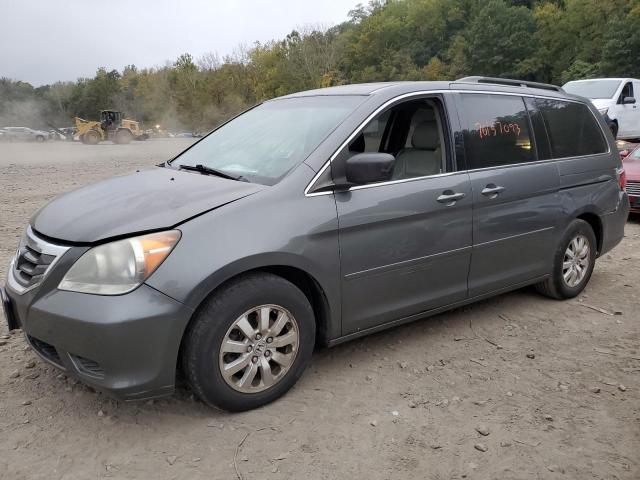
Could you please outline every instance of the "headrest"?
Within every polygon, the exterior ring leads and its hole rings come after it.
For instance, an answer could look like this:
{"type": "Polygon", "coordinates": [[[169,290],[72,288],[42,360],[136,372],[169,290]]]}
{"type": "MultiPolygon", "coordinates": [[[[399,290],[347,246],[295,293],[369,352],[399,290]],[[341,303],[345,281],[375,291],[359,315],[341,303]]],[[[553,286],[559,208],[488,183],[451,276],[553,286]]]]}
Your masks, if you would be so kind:
{"type": "Polygon", "coordinates": [[[439,147],[439,138],[438,127],[435,120],[428,121],[423,121],[416,126],[412,137],[412,146],[417,149],[428,150],[434,150],[439,147]]]}
{"type": "Polygon", "coordinates": [[[416,123],[421,123],[427,121],[435,121],[435,113],[434,109],[430,108],[420,108],[415,112],[413,116],[412,121],[416,123]]]}

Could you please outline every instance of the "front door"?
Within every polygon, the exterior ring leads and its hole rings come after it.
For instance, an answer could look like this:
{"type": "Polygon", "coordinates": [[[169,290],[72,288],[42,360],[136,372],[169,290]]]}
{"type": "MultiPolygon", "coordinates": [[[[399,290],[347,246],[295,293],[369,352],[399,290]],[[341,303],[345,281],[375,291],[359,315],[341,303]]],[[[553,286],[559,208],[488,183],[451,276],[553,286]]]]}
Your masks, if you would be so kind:
{"type": "Polygon", "coordinates": [[[640,114],[636,104],[624,104],[622,100],[626,97],[635,97],[633,82],[630,81],[625,83],[615,105],[610,108],[613,110],[614,116],[618,122],[618,137],[623,138],[630,138],[640,134],[640,118],[637,118],[640,114]]]}
{"type": "Polygon", "coordinates": [[[335,170],[351,154],[367,151],[392,153],[397,157],[392,180],[381,184],[364,185],[335,194],[338,215],[343,307],[343,334],[349,334],[401,319],[465,299],[467,295],[467,279],[471,250],[472,198],[469,177],[466,172],[453,172],[447,117],[442,101],[434,97],[401,103],[384,112],[364,128],[332,165],[335,170]]]}

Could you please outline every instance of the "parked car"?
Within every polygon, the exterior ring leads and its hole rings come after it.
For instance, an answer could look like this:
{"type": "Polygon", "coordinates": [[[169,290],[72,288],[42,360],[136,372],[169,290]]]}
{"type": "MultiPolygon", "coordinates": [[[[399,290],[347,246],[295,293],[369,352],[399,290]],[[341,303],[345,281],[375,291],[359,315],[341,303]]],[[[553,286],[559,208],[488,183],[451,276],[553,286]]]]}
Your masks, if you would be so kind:
{"type": "Polygon", "coordinates": [[[630,211],[636,213],[640,213],[640,146],[638,146],[624,158],[623,163],[626,174],[626,190],[629,196],[630,204],[630,211]]]}
{"type": "Polygon", "coordinates": [[[44,142],[49,136],[48,132],[43,131],[39,130],[35,130],[27,127],[4,127],[4,134],[5,140],[12,141],[31,141],[44,142]]]}
{"type": "Polygon", "coordinates": [[[273,401],[292,387],[310,361],[314,344],[330,346],[514,289],[534,284],[546,296],[563,300],[580,294],[589,280],[597,258],[622,241],[629,207],[621,161],[602,117],[590,102],[546,84],[469,76],[456,82],[404,82],[343,86],[293,94],[262,103],[220,127],[161,167],[103,181],[56,198],[32,217],[8,271],[4,303],[10,328],[22,327],[32,348],[45,360],[86,383],[129,401],[172,393],[178,366],[202,401],[229,410],[246,410],[273,401]]]}
{"type": "Polygon", "coordinates": [[[582,96],[591,99],[594,104],[601,114],[607,115],[616,126],[611,129],[615,130],[614,137],[625,139],[633,139],[640,138],[640,109],[637,104],[635,95],[640,95],[640,80],[629,78],[602,78],[598,79],[578,80],[566,83],[562,88],[569,93],[582,96]]]}

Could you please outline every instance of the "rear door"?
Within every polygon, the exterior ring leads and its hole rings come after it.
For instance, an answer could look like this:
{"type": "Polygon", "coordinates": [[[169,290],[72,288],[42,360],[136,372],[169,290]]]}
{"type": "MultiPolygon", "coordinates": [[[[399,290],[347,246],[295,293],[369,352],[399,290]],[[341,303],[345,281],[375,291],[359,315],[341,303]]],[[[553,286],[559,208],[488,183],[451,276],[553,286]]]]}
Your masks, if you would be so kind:
{"type": "Polygon", "coordinates": [[[556,240],[556,224],[560,214],[558,169],[552,161],[544,161],[549,158],[546,139],[539,140],[541,153],[539,157],[531,122],[523,98],[515,95],[460,93],[457,97],[463,132],[466,161],[473,192],[473,248],[469,276],[469,296],[474,297],[510,288],[550,273],[556,240]]]}
{"type": "Polygon", "coordinates": [[[442,98],[424,98],[400,103],[381,113],[362,129],[332,163],[332,174],[337,178],[347,156],[364,151],[390,152],[397,157],[392,181],[359,186],[335,194],[338,215],[343,307],[343,334],[349,334],[401,319],[441,306],[465,299],[467,295],[467,277],[471,252],[472,196],[468,173],[454,171],[450,131],[442,98]]]}

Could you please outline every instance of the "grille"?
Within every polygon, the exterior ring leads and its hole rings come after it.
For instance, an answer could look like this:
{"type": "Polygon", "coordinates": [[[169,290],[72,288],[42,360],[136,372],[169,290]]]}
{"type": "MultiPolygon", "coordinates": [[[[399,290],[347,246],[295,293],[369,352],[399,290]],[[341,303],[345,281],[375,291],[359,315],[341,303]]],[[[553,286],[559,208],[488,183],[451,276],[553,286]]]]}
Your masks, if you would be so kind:
{"type": "Polygon", "coordinates": [[[626,186],[626,190],[628,194],[636,196],[640,196],[640,182],[638,181],[627,181],[626,186]]]}
{"type": "Polygon", "coordinates": [[[91,376],[102,378],[104,377],[104,371],[100,364],[96,361],[79,356],[75,355],[71,355],[77,369],[82,372],[91,376]]]}
{"type": "Polygon", "coordinates": [[[34,349],[42,356],[60,368],[63,368],[61,360],[59,355],[55,347],[49,344],[34,337],[27,335],[29,342],[34,349]]]}
{"type": "Polygon", "coordinates": [[[19,252],[15,266],[15,279],[22,287],[27,288],[37,285],[41,280],[56,257],[53,255],[48,255],[39,252],[29,246],[24,246],[19,252]]]}
{"type": "Polygon", "coordinates": [[[13,289],[21,294],[33,288],[39,284],[47,274],[49,270],[64,253],[69,250],[70,247],[52,244],[36,236],[30,227],[28,227],[25,235],[21,242],[19,249],[12,263],[11,273],[8,277],[8,281],[13,289]]]}

